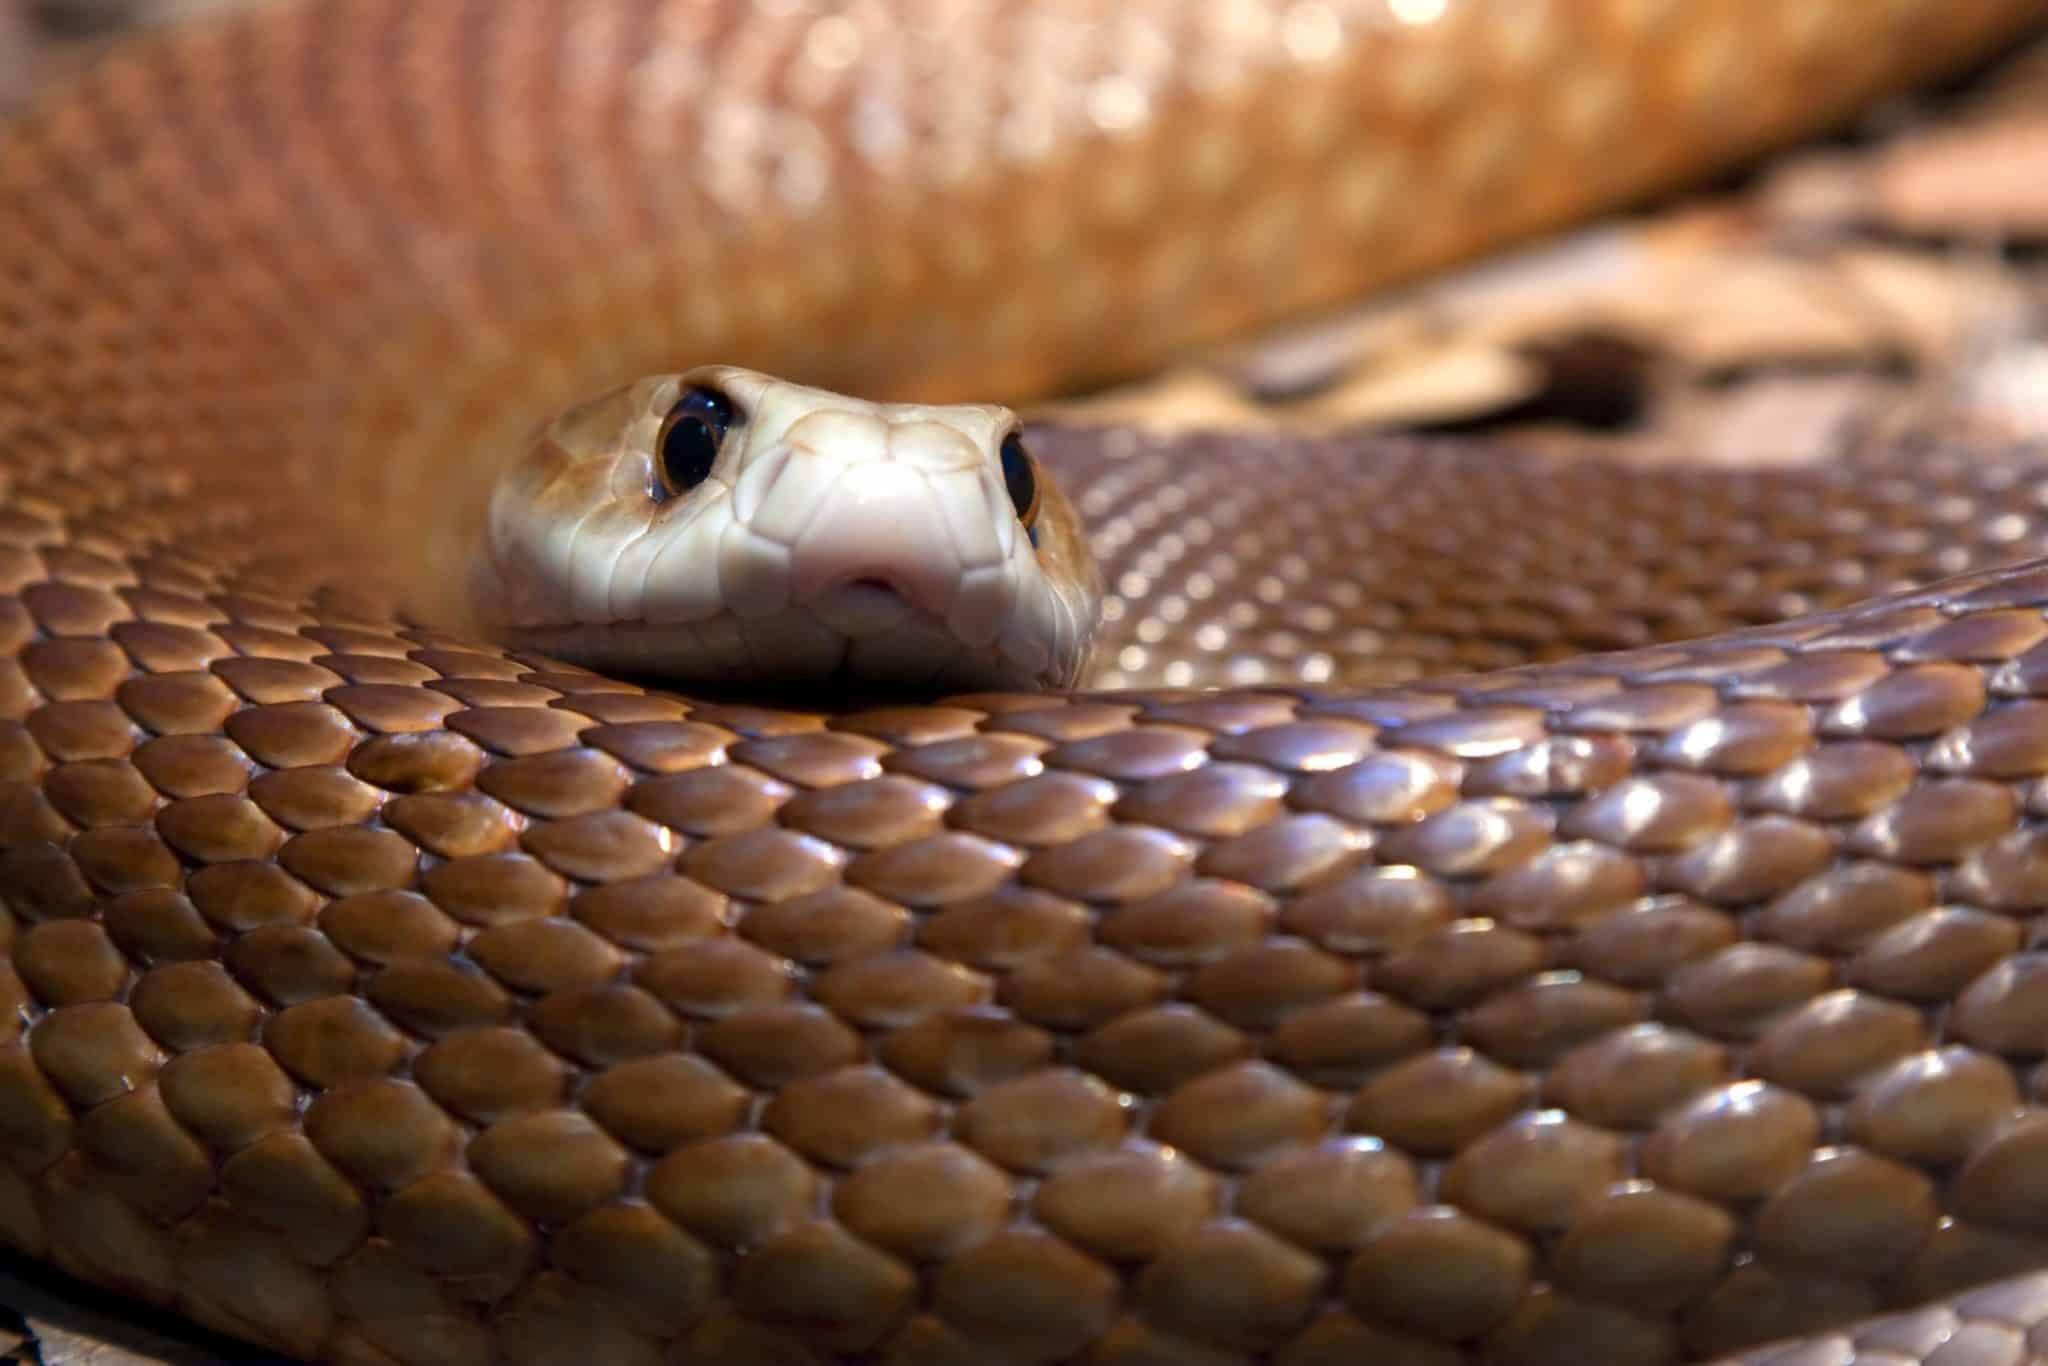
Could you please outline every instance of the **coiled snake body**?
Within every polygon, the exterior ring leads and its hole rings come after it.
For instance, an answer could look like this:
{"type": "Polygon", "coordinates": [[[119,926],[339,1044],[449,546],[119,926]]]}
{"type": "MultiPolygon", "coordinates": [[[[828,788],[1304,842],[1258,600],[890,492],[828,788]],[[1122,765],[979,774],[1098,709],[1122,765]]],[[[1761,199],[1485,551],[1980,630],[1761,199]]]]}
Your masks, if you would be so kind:
{"type": "Polygon", "coordinates": [[[1979,51],[2035,8],[2012,0],[1341,0],[1207,5],[328,0],[181,35],[110,61],[0,139],[0,895],[0,1239],[79,1275],[294,1356],[346,1362],[1674,1361],[1809,1332],[1801,1359],[2018,1359],[2047,1294],[2039,1277],[1965,1291],[2048,1266],[2048,959],[2034,948],[2048,893],[2048,569],[2024,565],[1686,645],[1661,643],[1921,583],[2040,548],[2040,466],[2019,455],[1882,451],[1841,469],[1731,475],[1528,465],[1464,447],[1047,432],[1040,451],[1094,523],[1115,596],[1106,652],[1149,693],[979,696],[830,715],[654,693],[392,616],[391,592],[440,583],[489,461],[540,415],[636,374],[719,359],[865,393],[1002,400],[1130,372],[1200,342],[1619,200],[1816,126],[1865,94],[1979,51]],[[1857,1337],[1845,1323],[1964,1295],[1857,1337]]]}

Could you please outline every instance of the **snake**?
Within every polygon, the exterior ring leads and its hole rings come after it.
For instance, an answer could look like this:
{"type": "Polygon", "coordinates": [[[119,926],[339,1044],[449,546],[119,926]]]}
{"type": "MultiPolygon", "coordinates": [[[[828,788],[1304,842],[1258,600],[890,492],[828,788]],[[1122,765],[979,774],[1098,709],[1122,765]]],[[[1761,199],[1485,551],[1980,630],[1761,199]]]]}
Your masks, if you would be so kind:
{"type": "MultiPolygon", "coordinates": [[[[0,132],[0,1243],[79,1280],[291,1359],[340,1363],[1090,1362],[2021,1361],[2048,1332],[2048,951],[2048,565],[2039,450],[1876,437],[1817,465],[1736,470],[1550,459],[1472,439],[1082,425],[994,408],[1092,388],[1744,162],[1990,51],[2038,16],[2022,0],[853,0],[306,0],[176,30],[110,54],[0,132]],[[872,494],[884,525],[825,536],[937,543],[897,517],[912,478],[979,486],[992,515],[953,590],[1000,559],[1081,596],[1026,630],[1023,587],[987,588],[960,649],[878,698],[791,693],[754,672],[767,638],[703,625],[686,585],[641,627],[605,630],[627,540],[574,592],[539,574],[551,550],[613,525],[532,534],[517,514],[600,451],[678,522],[714,446],[800,390],[915,411],[793,402],[887,447],[821,501],[872,494]],[[1101,568],[1094,674],[1070,679],[1055,647],[1096,613],[1079,536],[1101,568]],[[462,619],[480,577],[502,620],[462,619]]],[[[844,635],[941,592],[859,550],[810,613],[844,635]]],[[[766,665],[831,678],[863,660],[798,643],[766,665]]]]}

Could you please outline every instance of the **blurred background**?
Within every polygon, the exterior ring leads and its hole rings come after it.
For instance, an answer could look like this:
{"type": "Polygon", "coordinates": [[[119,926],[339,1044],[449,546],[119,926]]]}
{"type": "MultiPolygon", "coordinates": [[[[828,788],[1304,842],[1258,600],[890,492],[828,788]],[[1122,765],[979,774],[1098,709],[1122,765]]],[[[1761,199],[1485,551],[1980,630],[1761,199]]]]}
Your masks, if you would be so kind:
{"type": "MultiPolygon", "coordinates": [[[[1908,431],[2028,439],[2048,435],[2048,33],[2035,36],[1956,83],[1879,105],[1831,141],[1776,158],[1735,178],[1370,301],[1336,321],[1278,333],[1065,410],[1125,420],[1470,432],[1576,453],[1719,463],[1827,457],[1846,442],[1908,431]]],[[[276,0],[0,0],[0,118],[135,32],[276,0]]]]}

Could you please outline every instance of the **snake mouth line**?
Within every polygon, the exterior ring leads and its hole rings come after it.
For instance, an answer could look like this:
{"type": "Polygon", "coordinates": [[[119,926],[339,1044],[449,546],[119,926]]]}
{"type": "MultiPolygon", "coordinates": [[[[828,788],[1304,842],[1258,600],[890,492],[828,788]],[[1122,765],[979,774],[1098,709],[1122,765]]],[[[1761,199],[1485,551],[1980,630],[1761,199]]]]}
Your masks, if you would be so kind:
{"type": "Polygon", "coordinates": [[[901,627],[917,619],[943,626],[948,603],[931,601],[934,595],[929,589],[920,591],[914,584],[898,576],[865,569],[849,577],[836,580],[800,604],[832,628],[854,639],[901,627]]]}

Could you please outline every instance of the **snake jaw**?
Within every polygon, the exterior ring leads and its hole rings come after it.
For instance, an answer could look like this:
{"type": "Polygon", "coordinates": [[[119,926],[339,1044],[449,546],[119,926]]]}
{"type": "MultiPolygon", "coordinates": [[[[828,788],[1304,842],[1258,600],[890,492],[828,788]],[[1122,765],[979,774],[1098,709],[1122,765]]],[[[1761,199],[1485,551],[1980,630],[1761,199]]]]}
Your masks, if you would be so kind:
{"type": "Polygon", "coordinates": [[[1044,553],[1024,534],[1004,484],[999,449],[1016,422],[1004,408],[871,404],[728,367],[641,381],[564,414],[494,488],[486,538],[476,558],[472,598],[478,622],[502,637],[594,666],[619,666],[684,681],[803,681],[835,677],[905,685],[1066,686],[1078,681],[1095,625],[1100,588],[1071,508],[1053,486],[1037,526],[1044,553]],[[728,397],[740,414],[701,484],[671,496],[656,496],[653,443],[678,394],[709,387],[728,397]]]}

